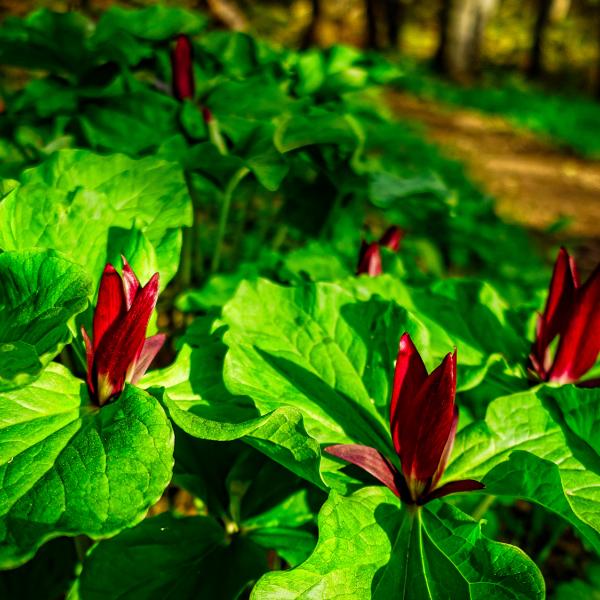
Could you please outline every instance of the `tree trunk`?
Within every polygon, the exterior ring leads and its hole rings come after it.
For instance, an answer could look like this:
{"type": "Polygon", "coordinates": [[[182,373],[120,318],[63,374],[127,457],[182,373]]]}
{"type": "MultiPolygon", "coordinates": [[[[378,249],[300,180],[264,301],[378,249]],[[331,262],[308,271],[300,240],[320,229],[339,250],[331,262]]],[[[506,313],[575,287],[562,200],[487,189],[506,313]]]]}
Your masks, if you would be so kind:
{"type": "Polygon", "coordinates": [[[379,45],[378,44],[377,19],[375,3],[376,0],[365,0],[367,35],[367,47],[371,49],[378,49],[379,45]]]}
{"type": "Polygon", "coordinates": [[[387,23],[388,29],[387,28],[388,38],[388,46],[393,50],[397,49],[399,41],[400,19],[400,12],[404,9],[400,5],[400,0],[386,0],[387,23]]]}
{"type": "Polygon", "coordinates": [[[312,14],[309,26],[304,34],[301,44],[301,49],[306,49],[316,43],[316,33],[322,12],[321,9],[321,0],[311,0],[312,14]]]}
{"type": "Polygon", "coordinates": [[[530,78],[537,78],[543,73],[542,56],[543,44],[545,32],[550,19],[553,0],[538,0],[538,10],[534,27],[532,44],[528,69],[527,73],[530,78]]]}
{"type": "Polygon", "coordinates": [[[458,81],[468,81],[474,78],[480,70],[482,50],[485,28],[488,20],[497,3],[497,0],[444,0],[439,16],[440,22],[440,42],[435,59],[435,65],[440,72],[458,81]]]}
{"type": "Polygon", "coordinates": [[[596,87],[595,94],[597,99],[600,100],[600,3],[597,6],[597,13],[596,17],[597,21],[597,29],[598,33],[597,40],[598,38],[597,58],[596,81],[596,87]]]}
{"type": "Polygon", "coordinates": [[[408,2],[405,0],[387,0],[386,7],[388,26],[387,32],[388,34],[388,46],[393,50],[399,50],[402,46],[402,34],[408,11],[408,2]]]}
{"type": "Polygon", "coordinates": [[[439,40],[438,45],[434,59],[434,67],[438,72],[443,74],[446,70],[445,63],[445,57],[447,52],[449,24],[452,0],[442,0],[438,15],[439,40]]]}

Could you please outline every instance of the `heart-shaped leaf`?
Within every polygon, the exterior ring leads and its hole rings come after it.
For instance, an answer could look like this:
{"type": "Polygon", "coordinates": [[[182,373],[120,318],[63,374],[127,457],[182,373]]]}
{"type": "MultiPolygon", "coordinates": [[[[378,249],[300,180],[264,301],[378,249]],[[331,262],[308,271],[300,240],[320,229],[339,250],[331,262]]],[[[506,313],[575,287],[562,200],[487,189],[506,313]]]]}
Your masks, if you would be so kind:
{"type": "Polygon", "coordinates": [[[190,225],[192,217],[191,203],[181,169],[177,165],[149,157],[135,161],[123,155],[100,156],[84,150],[64,150],[55,153],[43,164],[23,172],[20,179],[21,185],[13,189],[0,204],[0,249],[15,250],[33,247],[59,250],[72,260],[83,265],[94,281],[98,281],[106,260],[111,227],[130,229],[134,226],[146,236],[155,249],[161,276],[161,285],[165,286],[177,270],[178,262],[172,259],[178,255],[181,247],[181,227],[190,225]]]}
{"type": "Polygon", "coordinates": [[[15,566],[31,557],[40,545],[55,536],[84,534],[96,538],[113,535],[141,520],[148,509],[160,496],[170,480],[173,460],[173,434],[171,426],[158,401],[141,390],[128,385],[117,400],[99,409],[91,405],[85,384],[60,365],[52,363],[34,383],[24,388],[0,394],[0,479],[3,483],[0,498],[0,565],[5,568],[15,566]]]}
{"type": "Polygon", "coordinates": [[[157,598],[175,597],[184,600],[207,598],[218,600],[227,600],[238,597],[245,588],[267,570],[267,553],[245,536],[229,539],[224,530],[215,520],[209,517],[197,516],[177,518],[168,512],[155,517],[147,519],[137,526],[123,532],[114,538],[100,543],[92,549],[84,562],[78,585],[78,595],[81,600],[116,600],[123,597],[124,592],[138,600],[153,600],[157,598]]]}
{"type": "Polygon", "coordinates": [[[572,386],[554,387],[542,386],[533,390],[496,399],[489,405],[485,420],[471,424],[457,435],[453,454],[454,460],[445,472],[448,479],[460,478],[467,473],[469,477],[482,480],[489,494],[526,499],[558,514],[574,525],[596,550],[600,550],[600,461],[597,431],[600,426],[600,389],[579,389],[572,386]]]}
{"type": "Polygon", "coordinates": [[[333,491],[319,514],[319,542],[314,552],[308,560],[291,571],[269,573],[261,578],[252,593],[253,600],[277,598],[364,599],[384,600],[390,598],[424,600],[452,599],[456,598],[479,599],[487,598],[520,600],[545,598],[544,583],[538,568],[517,548],[488,540],[482,535],[479,524],[451,505],[436,500],[416,513],[407,511],[388,490],[381,488],[365,488],[346,498],[333,491]]]}
{"type": "Polygon", "coordinates": [[[58,255],[53,251],[38,252],[32,251],[0,253],[0,365],[0,392],[24,385],[35,379],[44,367],[72,338],[67,324],[71,318],[85,309],[90,291],[90,281],[81,268],[58,255]]]}
{"type": "MultiPolygon", "coordinates": [[[[223,321],[228,327],[223,344],[214,336],[212,344],[201,338],[194,339],[196,327],[188,337],[193,348],[177,360],[180,365],[145,379],[146,385],[161,385],[167,388],[166,403],[173,420],[190,435],[210,439],[235,439],[241,436],[276,460],[317,485],[323,485],[319,472],[319,444],[343,443],[358,439],[386,451],[391,444],[388,432],[386,411],[398,341],[403,331],[409,331],[423,349],[428,347],[428,334],[420,323],[397,305],[374,298],[362,303],[343,285],[326,283],[289,288],[261,279],[255,283],[242,282],[235,296],[223,309],[223,321]]],[[[341,464],[325,456],[320,467],[323,472],[334,477],[341,464]]],[[[425,359],[431,362],[431,355],[424,351],[425,359]]]]}

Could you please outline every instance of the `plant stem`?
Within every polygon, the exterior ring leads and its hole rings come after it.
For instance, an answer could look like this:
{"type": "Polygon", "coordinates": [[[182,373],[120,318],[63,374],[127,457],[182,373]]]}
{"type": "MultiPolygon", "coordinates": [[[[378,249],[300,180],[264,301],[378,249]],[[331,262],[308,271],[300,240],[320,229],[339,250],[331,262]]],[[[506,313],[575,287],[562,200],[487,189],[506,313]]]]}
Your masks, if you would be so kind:
{"type": "Polygon", "coordinates": [[[79,561],[82,563],[88,550],[92,545],[92,541],[87,536],[83,535],[78,535],[73,538],[76,551],[79,561]]]}
{"type": "Polygon", "coordinates": [[[221,134],[220,129],[217,122],[213,117],[207,124],[208,133],[210,142],[216,147],[220,154],[224,156],[228,154],[227,147],[223,138],[221,134]]]}
{"type": "Polygon", "coordinates": [[[217,241],[211,265],[211,273],[215,273],[219,269],[223,247],[225,232],[228,220],[233,193],[238,185],[249,172],[248,168],[244,166],[234,173],[228,183],[224,192],[220,215],[217,241]]]}
{"type": "Polygon", "coordinates": [[[190,286],[192,279],[192,272],[194,260],[194,242],[197,234],[196,230],[197,226],[196,217],[196,204],[193,192],[193,186],[191,180],[191,174],[185,171],[185,179],[189,194],[192,199],[193,221],[191,227],[182,229],[182,246],[181,259],[178,277],[179,282],[182,288],[186,289],[190,286]]]}
{"type": "Polygon", "coordinates": [[[479,521],[485,514],[495,501],[497,497],[493,495],[489,495],[484,497],[482,501],[477,505],[471,516],[474,520],[479,521]]]}

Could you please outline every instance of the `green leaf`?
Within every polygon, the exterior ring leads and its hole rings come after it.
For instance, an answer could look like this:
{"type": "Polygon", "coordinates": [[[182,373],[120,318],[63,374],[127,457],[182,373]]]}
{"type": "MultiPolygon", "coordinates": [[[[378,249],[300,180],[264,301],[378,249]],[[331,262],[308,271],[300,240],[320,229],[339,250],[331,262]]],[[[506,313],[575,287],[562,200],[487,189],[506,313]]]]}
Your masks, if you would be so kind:
{"type": "Polygon", "coordinates": [[[232,152],[243,159],[243,163],[255,176],[260,183],[270,191],[277,190],[289,170],[286,161],[274,144],[275,126],[267,122],[258,122],[252,119],[244,119],[233,116],[229,116],[223,124],[223,130],[234,143],[232,152]]]}
{"type": "Polygon", "coordinates": [[[374,298],[364,302],[358,301],[352,290],[340,284],[321,283],[290,288],[261,280],[253,283],[242,282],[233,299],[223,308],[223,322],[228,326],[223,345],[214,333],[212,343],[188,333],[192,350],[178,359],[178,366],[150,378],[146,383],[167,386],[166,403],[172,419],[191,435],[208,439],[234,439],[242,437],[272,458],[317,485],[322,486],[319,467],[329,485],[348,483],[349,477],[336,474],[341,465],[328,457],[320,458],[319,445],[357,441],[391,452],[386,413],[398,341],[404,330],[411,333],[429,365],[433,364],[427,332],[420,323],[397,305],[374,298]]]}
{"type": "Polygon", "coordinates": [[[184,341],[186,342],[173,365],[147,374],[141,383],[144,387],[155,386],[165,388],[164,403],[173,421],[182,429],[194,437],[211,440],[228,441],[244,437],[246,442],[259,449],[284,466],[319,486],[324,486],[318,470],[319,447],[317,443],[306,435],[300,411],[296,407],[285,406],[261,416],[249,398],[234,396],[225,388],[222,377],[224,356],[227,348],[222,342],[223,331],[207,332],[205,323],[198,318],[187,333],[184,341]]]}
{"type": "Polygon", "coordinates": [[[72,539],[66,538],[60,538],[50,542],[40,549],[35,558],[19,568],[0,572],[0,597],[8,599],[13,598],[21,600],[38,600],[42,598],[55,599],[64,597],[74,579],[77,565],[77,556],[75,546],[72,539]]]}
{"type": "MultiPolygon", "coordinates": [[[[107,261],[115,266],[120,267],[122,262],[121,256],[125,256],[128,262],[136,275],[141,282],[147,282],[159,269],[159,267],[155,249],[147,238],[140,230],[134,226],[130,229],[125,229],[118,227],[110,228],[107,249],[107,261]]],[[[174,253],[173,258],[174,263],[178,261],[178,253],[174,253]]]]}
{"type": "Polygon", "coordinates": [[[553,600],[572,600],[575,598],[584,598],[587,600],[600,600],[600,566],[597,561],[587,567],[585,579],[574,579],[568,582],[562,583],[558,585],[553,596],[553,600]]]}
{"type": "Polygon", "coordinates": [[[169,40],[178,34],[186,34],[191,35],[199,32],[204,28],[208,21],[207,17],[202,13],[189,11],[179,7],[168,7],[158,5],[136,10],[113,6],[103,12],[95,33],[95,40],[116,38],[120,35],[127,34],[146,40],[156,41],[169,40]]]}
{"type": "Polygon", "coordinates": [[[179,104],[175,99],[164,94],[144,89],[128,91],[120,97],[100,98],[95,103],[88,102],[77,118],[85,138],[92,149],[126,153],[133,156],[154,150],[168,137],[178,130],[178,120],[179,104]]]}
{"type": "Polygon", "coordinates": [[[73,72],[77,73],[84,69],[91,57],[86,47],[86,38],[91,26],[90,22],[81,14],[74,12],[52,12],[46,8],[33,12],[23,19],[13,17],[5,20],[0,29],[0,63],[36,70],[47,70],[57,74],[73,72]]]}
{"type": "Polygon", "coordinates": [[[99,409],[91,405],[85,384],[60,365],[52,364],[28,387],[0,394],[0,478],[3,483],[0,499],[0,565],[5,568],[16,566],[30,558],[44,542],[61,535],[87,535],[93,538],[111,536],[141,520],[150,506],[158,500],[171,478],[173,443],[172,428],[157,400],[141,390],[128,385],[117,400],[99,409]]]}
{"type": "Polygon", "coordinates": [[[307,557],[314,547],[316,540],[312,532],[315,514],[323,501],[322,492],[247,445],[239,442],[226,443],[195,439],[178,429],[176,435],[174,483],[184,488],[201,500],[208,513],[219,516],[229,524],[230,529],[236,529],[267,551],[273,550],[287,561],[296,564],[307,557]]]}
{"type": "Polygon", "coordinates": [[[43,368],[71,339],[68,323],[72,317],[85,309],[90,291],[90,281],[81,268],[61,257],[53,251],[38,252],[22,251],[0,254],[0,340],[0,392],[28,384],[38,376],[43,368]]]}
{"type": "Polygon", "coordinates": [[[23,172],[20,179],[21,185],[10,192],[0,204],[0,249],[15,250],[32,247],[57,249],[74,261],[83,265],[94,281],[98,281],[106,261],[111,227],[130,228],[135,226],[155,248],[163,288],[175,274],[181,245],[181,227],[190,225],[192,218],[191,203],[182,172],[177,165],[152,158],[134,160],[122,155],[101,156],[82,150],[64,150],[56,153],[43,164],[23,172]]]}
{"type": "Polygon", "coordinates": [[[483,481],[489,494],[521,498],[537,504],[560,515],[574,526],[596,550],[600,550],[600,461],[597,432],[600,425],[600,389],[579,389],[572,386],[553,387],[542,386],[529,391],[499,398],[490,403],[484,421],[476,422],[462,430],[457,436],[453,453],[454,458],[445,474],[445,479],[459,479],[466,476],[483,481]]]}
{"type": "Polygon", "coordinates": [[[451,505],[436,501],[429,504],[417,515],[408,511],[386,488],[363,488],[346,498],[333,491],[319,514],[319,542],[314,552],[306,562],[287,572],[271,572],[261,578],[252,593],[253,600],[277,598],[360,599],[368,598],[379,599],[400,598],[413,600],[450,598],[541,599],[545,597],[543,580],[537,567],[517,548],[488,540],[481,534],[480,525],[451,505]]]}
{"type": "Polygon", "coordinates": [[[266,552],[245,536],[227,537],[225,532],[212,518],[199,516],[178,518],[168,512],[144,521],[134,528],[124,531],[113,539],[101,542],[91,550],[84,562],[79,581],[79,597],[83,600],[115,600],[129,597],[138,600],[152,600],[169,597],[182,599],[207,598],[218,600],[229,600],[237,597],[250,583],[267,570],[266,552]]]}
{"type": "Polygon", "coordinates": [[[355,130],[346,116],[335,113],[319,108],[314,108],[307,115],[297,114],[289,114],[281,119],[275,136],[275,143],[280,152],[284,153],[308,146],[315,145],[330,144],[339,146],[350,153],[359,144],[359,139],[355,130]]]}

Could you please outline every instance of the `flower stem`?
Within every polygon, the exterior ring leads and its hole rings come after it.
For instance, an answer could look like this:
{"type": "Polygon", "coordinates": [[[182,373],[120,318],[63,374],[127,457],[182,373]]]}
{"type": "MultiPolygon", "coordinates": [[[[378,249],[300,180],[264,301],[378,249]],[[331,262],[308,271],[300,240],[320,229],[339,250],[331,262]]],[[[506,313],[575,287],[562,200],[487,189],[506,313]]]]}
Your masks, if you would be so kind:
{"type": "Polygon", "coordinates": [[[483,499],[475,508],[471,516],[475,521],[479,521],[485,514],[495,501],[497,496],[491,495],[486,495],[483,499]]]}
{"type": "Polygon", "coordinates": [[[234,173],[228,183],[224,192],[220,215],[217,241],[211,265],[211,272],[214,273],[219,269],[223,247],[225,232],[228,220],[233,193],[238,185],[249,172],[248,168],[244,166],[234,173]]]}

